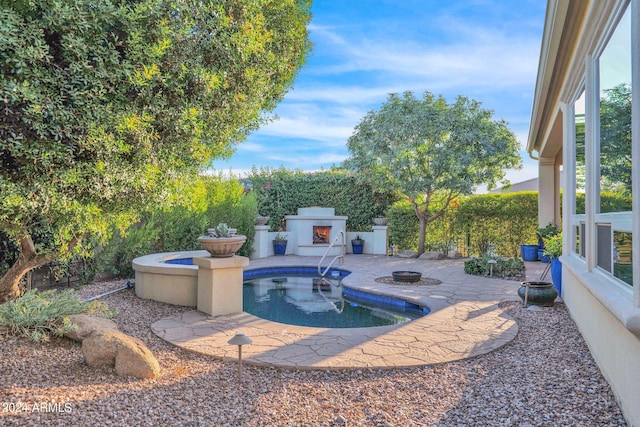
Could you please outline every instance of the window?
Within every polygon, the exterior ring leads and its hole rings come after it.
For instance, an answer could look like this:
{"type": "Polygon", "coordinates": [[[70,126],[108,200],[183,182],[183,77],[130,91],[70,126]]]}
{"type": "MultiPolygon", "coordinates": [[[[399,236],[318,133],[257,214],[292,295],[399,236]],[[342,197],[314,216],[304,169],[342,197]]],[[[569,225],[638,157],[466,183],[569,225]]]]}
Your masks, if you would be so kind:
{"type": "Polygon", "coordinates": [[[585,151],[585,94],[584,90],[574,105],[575,135],[575,150],[576,202],[575,210],[576,214],[585,214],[585,188],[586,174],[585,151]]]}
{"type": "MultiPolygon", "coordinates": [[[[599,168],[598,172],[599,186],[596,219],[596,265],[629,285],[633,285],[631,256],[632,228],[632,188],[631,184],[632,170],[631,156],[632,150],[631,119],[632,92],[631,77],[631,12],[628,6],[598,60],[600,94],[599,95],[599,147],[598,152],[599,168]]],[[[580,150],[577,139],[576,151],[580,150]]],[[[576,164],[576,174],[580,173],[576,164]]]]}
{"type": "Polygon", "coordinates": [[[584,258],[585,254],[585,195],[586,179],[585,140],[585,92],[583,89],[580,95],[575,102],[573,106],[573,117],[575,133],[574,137],[575,151],[575,160],[574,164],[575,172],[574,214],[572,216],[572,224],[575,228],[575,234],[570,236],[576,240],[572,246],[577,254],[584,258]]]}
{"type": "Polygon", "coordinates": [[[596,224],[597,232],[597,266],[610,273],[612,272],[612,239],[611,224],[596,224]]]}

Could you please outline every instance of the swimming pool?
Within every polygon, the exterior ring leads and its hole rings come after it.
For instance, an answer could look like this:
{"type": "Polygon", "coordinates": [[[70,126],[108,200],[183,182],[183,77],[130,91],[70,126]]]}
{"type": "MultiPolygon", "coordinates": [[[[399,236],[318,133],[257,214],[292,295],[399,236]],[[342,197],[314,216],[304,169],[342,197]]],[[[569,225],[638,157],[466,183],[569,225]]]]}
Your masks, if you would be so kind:
{"type": "Polygon", "coordinates": [[[381,326],[400,324],[408,322],[429,313],[428,308],[395,298],[385,297],[343,287],[339,281],[350,273],[346,270],[334,269],[329,271],[326,278],[319,277],[315,267],[274,267],[244,271],[243,310],[249,313],[267,320],[287,324],[327,328],[347,328],[381,326]]]}
{"type": "MultiPolygon", "coordinates": [[[[268,320],[286,324],[326,328],[347,328],[391,325],[405,323],[428,314],[429,308],[397,298],[385,296],[341,286],[341,279],[350,274],[348,270],[332,269],[326,274],[327,279],[322,280],[318,276],[316,267],[304,266],[289,266],[285,267],[266,267],[243,271],[243,311],[268,320]]],[[[163,280],[142,276],[136,269],[136,292],[139,296],[177,305],[196,306],[197,298],[197,281],[198,267],[193,264],[193,256],[202,256],[198,251],[177,253],[157,254],[153,255],[153,272],[163,280]]],[[[149,268],[145,265],[143,270],[149,268]]]]}

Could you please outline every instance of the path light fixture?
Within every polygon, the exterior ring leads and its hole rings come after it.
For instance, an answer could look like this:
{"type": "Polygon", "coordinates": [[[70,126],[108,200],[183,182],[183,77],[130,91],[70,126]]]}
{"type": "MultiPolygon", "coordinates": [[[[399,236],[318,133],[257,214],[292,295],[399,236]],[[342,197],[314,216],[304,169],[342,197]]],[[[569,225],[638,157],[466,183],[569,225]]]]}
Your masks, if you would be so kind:
{"type": "Polygon", "coordinates": [[[490,277],[493,278],[493,269],[495,264],[497,264],[497,261],[493,259],[490,259],[488,262],[490,270],[490,277]]]}
{"type": "Polygon", "coordinates": [[[241,333],[237,333],[235,336],[228,341],[228,344],[233,345],[238,345],[238,379],[241,386],[242,383],[242,345],[247,345],[252,343],[251,339],[245,335],[241,333]]]}

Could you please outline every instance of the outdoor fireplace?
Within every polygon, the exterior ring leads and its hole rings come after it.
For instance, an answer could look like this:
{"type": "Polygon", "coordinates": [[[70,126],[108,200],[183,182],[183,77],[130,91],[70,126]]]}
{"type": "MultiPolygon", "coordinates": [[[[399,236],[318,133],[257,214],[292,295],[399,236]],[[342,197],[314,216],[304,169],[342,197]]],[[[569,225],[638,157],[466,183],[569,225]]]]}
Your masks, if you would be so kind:
{"type": "Polygon", "coordinates": [[[313,231],[312,244],[324,244],[329,243],[331,230],[331,226],[317,226],[313,225],[313,231]]]}
{"type": "MultiPolygon", "coordinates": [[[[323,256],[329,244],[334,241],[340,235],[340,231],[346,229],[347,216],[336,216],[334,208],[316,207],[298,208],[298,215],[289,215],[285,216],[288,238],[288,243],[292,248],[291,253],[304,256],[323,256]]],[[[342,253],[344,246],[342,242],[335,242],[335,245],[329,249],[328,255],[334,256],[342,253]]]]}

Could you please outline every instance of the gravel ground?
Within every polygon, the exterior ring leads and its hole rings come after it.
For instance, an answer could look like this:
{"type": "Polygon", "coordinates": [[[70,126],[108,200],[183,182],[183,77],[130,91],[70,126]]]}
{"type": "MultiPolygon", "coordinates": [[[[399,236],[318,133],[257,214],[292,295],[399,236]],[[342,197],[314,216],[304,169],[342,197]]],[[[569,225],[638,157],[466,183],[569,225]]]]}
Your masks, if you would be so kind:
{"type": "MultiPolygon", "coordinates": [[[[540,311],[530,311],[510,302],[509,312],[517,321],[521,330],[514,341],[493,353],[466,360],[418,368],[394,370],[297,371],[244,365],[243,373],[244,387],[238,387],[236,364],[186,352],[164,342],[151,332],[150,323],[187,309],[139,299],[131,289],[104,298],[110,308],[120,311],[114,319],[122,331],[142,339],[157,357],[163,374],[153,381],[118,377],[111,369],[92,369],[84,364],[80,344],[58,338],[42,345],[19,339],[0,340],[0,425],[123,426],[168,425],[203,426],[560,426],[621,426],[626,424],[609,386],[602,376],[564,305],[560,303],[540,311]]],[[[85,287],[78,293],[83,297],[93,296],[122,285],[123,281],[99,283],[85,287]]]]}

